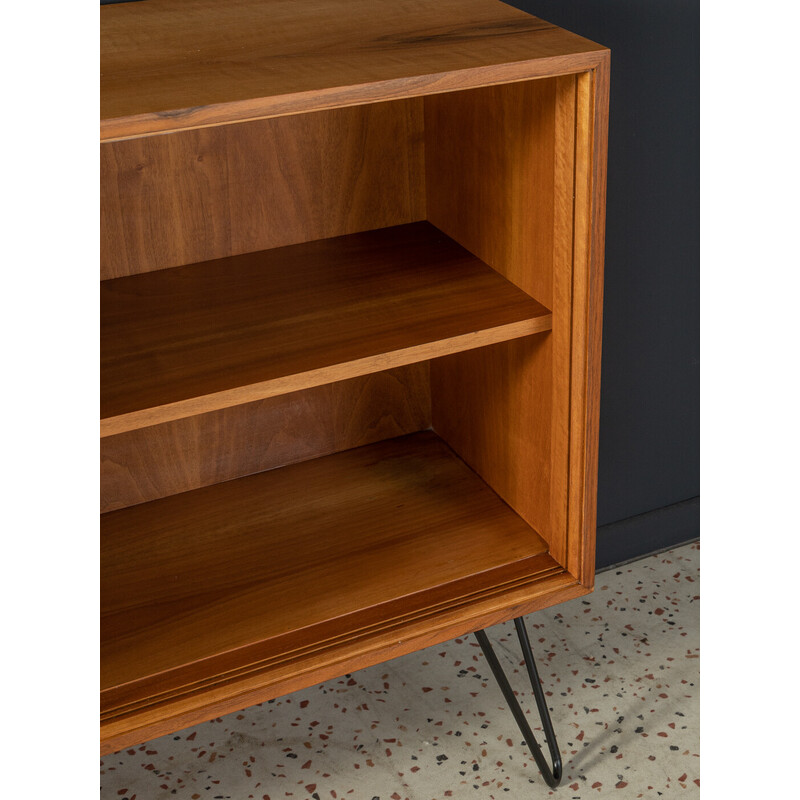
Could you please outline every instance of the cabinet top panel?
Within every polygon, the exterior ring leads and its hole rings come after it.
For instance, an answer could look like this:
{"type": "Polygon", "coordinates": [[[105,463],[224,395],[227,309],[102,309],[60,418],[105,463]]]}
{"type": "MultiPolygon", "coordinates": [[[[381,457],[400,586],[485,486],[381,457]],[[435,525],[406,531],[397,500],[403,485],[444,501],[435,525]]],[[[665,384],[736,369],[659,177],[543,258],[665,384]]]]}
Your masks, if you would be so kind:
{"type": "Polygon", "coordinates": [[[608,55],[605,48],[495,0],[225,0],[145,0],[141,2],[105,5],[101,9],[101,140],[109,140],[461,89],[589,69],[608,55]]]}

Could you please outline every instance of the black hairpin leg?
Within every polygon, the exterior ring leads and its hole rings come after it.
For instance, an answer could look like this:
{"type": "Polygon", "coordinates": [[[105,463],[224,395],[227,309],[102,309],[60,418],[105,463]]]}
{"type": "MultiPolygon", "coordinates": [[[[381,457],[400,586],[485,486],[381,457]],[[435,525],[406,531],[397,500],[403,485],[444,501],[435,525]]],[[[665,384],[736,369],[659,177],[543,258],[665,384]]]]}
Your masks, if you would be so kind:
{"type": "Polygon", "coordinates": [[[522,618],[518,617],[514,621],[531,683],[553,765],[552,771],[533,735],[532,731],[489,641],[484,630],[475,631],[476,637],[508,704],[526,743],[533,756],[546,783],[552,788],[557,788],[562,776],[562,763],[545,698],[533,657],[530,642],[522,618]]]}

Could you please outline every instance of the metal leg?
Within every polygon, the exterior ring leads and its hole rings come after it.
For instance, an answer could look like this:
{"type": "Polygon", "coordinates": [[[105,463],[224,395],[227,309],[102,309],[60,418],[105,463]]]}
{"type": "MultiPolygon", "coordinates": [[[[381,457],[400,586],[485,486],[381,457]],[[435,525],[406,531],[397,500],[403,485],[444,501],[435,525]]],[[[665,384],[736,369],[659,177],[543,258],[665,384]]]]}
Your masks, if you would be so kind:
{"type": "Polygon", "coordinates": [[[531,752],[544,779],[551,788],[557,788],[562,776],[562,763],[545,698],[533,657],[530,642],[522,618],[518,617],[514,621],[531,683],[553,765],[552,772],[532,731],[484,630],[475,631],[475,635],[520,729],[526,744],[531,752]]]}

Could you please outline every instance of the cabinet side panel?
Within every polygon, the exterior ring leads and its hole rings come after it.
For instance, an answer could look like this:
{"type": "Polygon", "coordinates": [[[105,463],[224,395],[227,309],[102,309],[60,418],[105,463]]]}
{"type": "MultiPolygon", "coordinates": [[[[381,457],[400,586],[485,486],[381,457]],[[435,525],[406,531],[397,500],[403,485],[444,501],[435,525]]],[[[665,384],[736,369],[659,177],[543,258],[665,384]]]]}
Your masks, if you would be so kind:
{"type": "Polygon", "coordinates": [[[575,243],[574,249],[572,378],[571,387],[569,522],[569,545],[567,569],[590,589],[594,583],[599,423],[603,282],[610,56],[606,51],[595,69],[578,75],[576,109],[575,243]]]}
{"type": "Polygon", "coordinates": [[[550,308],[552,303],[554,144],[557,79],[545,79],[425,97],[427,219],[525,291],[550,308]]]}
{"type": "Polygon", "coordinates": [[[428,219],[517,285],[553,310],[553,333],[431,362],[433,427],[549,544],[551,554],[561,563],[566,559],[569,373],[575,89],[574,75],[425,98],[428,219]]]}
{"type": "Polygon", "coordinates": [[[266,470],[429,428],[430,420],[429,363],[424,362],[406,367],[339,382],[113,436],[101,439],[101,512],[114,510],[266,470]]]}
{"type": "Polygon", "coordinates": [[[553,309],[558,309],[558,325],[554,326],[552,334],[553,360],[552,385],[550,516],[552,531],[566,533],[554,535],[551,540],[551,554],[561,564],[568,567],[569,555],[568,501],[569,493],[569,452],[570,438],[569,415],[571,378],[570,357],[572,346],[572,335],[574,212],[575,146],[577,78],[574,74],[558,78],[555,113],[554,179],[553,309]]]}
{"type": "Polygon", "coordinates": [[[552,362],[551,334],[518,340],[447,357],[431,362],[432,417],[434,430],[530,525],[553,547],[553,539],[549,516],[550,467],[550,408],[549,381],[538,380],[538,376],[550,373],[552,362]]]}
{"type": "Polygon", "coordinates": [[[402,100],[101,144],[101,278],[112,278],[425,219],[422,98],[402,100]]]}

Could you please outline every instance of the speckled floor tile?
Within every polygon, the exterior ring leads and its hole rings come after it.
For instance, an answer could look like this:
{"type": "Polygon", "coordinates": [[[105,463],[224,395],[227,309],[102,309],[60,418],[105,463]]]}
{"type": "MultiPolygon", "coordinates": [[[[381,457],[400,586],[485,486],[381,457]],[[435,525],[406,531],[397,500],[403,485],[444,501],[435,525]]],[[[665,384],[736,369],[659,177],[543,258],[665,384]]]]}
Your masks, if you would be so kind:
{"type": "MultiPolygon", "coordinates": [[[[525,618],[565,764],[561,787],[551,791],[538,773],[474,637],[466,637],[412,654],[101,759],[101,800],[276,800],[283,799],[431,800],[551,797],[578,800],[607,794],[617,798],[699,797],[699,544],[691,544],[598,574],[595,593],[525,618]]],[[[489,629],[489,635],[525,710],[536,710],[512,622],[489,629]]],[[[540,726],[532,724],[541,742],[540,726]]]]}

